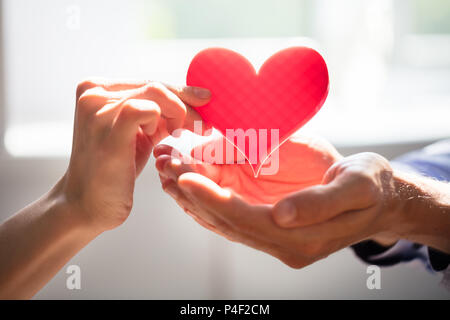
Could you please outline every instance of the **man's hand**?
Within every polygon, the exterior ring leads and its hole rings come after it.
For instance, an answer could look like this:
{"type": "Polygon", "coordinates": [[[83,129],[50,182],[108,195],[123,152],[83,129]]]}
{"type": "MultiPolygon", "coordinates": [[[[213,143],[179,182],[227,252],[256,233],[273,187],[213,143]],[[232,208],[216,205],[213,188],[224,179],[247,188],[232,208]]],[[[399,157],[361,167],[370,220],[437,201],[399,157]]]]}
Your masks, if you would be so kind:
{"type": "Polygon", "coordinates": [[[194,120],[201,121],[200,116],[188,106],[201,106],[209,101],[209,90],[190,87],[178,88],[168,87],[156,82],[113,82],[106,80],[89,80],[78,84],[72,155],[69,167],[61,183],[64,195],[74,212],[99,231],[111,229],[121,224],[128,216],[132,207],[135,179],[143,169],[151,153],[152,148],[161,140],[179,128],[192,129],[194,120]]]}
{"type": "MultiPolygon", "coordinates": [[[[155,148],[156,167],[159,171],[163,189],[167,192],[199,223],[205,227],[234,241],[238,241],[260,250],[267,252],[294,267],[306,265],[303,254],[297,250],[300,242],[306,241],[290,230],[284,230],[275,224],[271,216],[273,205],[288,194],[320,184],[325,173],[332,164],[339,160],[341,156],[332,145],[322,139],[312,137],[294,136],[283,144],[279,150],[279,171],[275,174],[255,178],[249,164],[218,164],[208,163],[180,154],[170,146],[160,145],[155,148]]],[[[199,148],[207,149],[208,145],[221,146],[226,142],[220,139],[199,148]]],[[[316,237],[312,231],[310,237],[316,237]]],[[[193,150],[192,155],[199,154],[193,150]]]]}
{"type": "MultiPolygon", "coordinates": [[[[276,173],[269,175],[260,175],[256,179],[249,163],[239,162],[245,158],[234,147],[228,148],[229,142],[223,138],[210,141],[192,150],[191,155],[195,158],[185,157],[169,146],[160,145],[155,148],[154,153],[157,159],[156,166],[163,177],[171,174],[171,169],[178,170],[178,167],[172,165],[171,160],[177,157],[186,162],[191,162],[191,169],[207,177],[223,188],[227,188],[246,199],[249,203],[258,204],[273,204],[288,194],[320,183],[325,173],[330,166],[342,156],[326,141],[316,137],[294,136],[283,144],[278,153],[279,168],[276,173]],[[220,164],[214,163],[214,159],[207,159],[209,155],[208,150],[216,150],[220,148],[225,151],[221,152],[223,158],[220,164]],[[229,155],[225,150],[236,150],[229,155]]],[[[176,179],[173,173],[170,178],[176,179]]],[[[188,167],[182,165],[179,169],[188,167]]]]}
{"type": "MultiPolygon", "coordinates": [[[[264,185],[271,177],[264,177],[259,184],[257,178],[251,185],[246,181],[240,184],[223,185],[221,180],[217,178],[217,166],[200,162],[189,164],[183,163],[183,158],[179,159],[174,158],[175,153],[168,146],[160,146],[153,151],[157,157],[157,165],[164,189],[201,225],[233,241],[237,241],[259,250],[264,251],[276,257],[291,267],[298,268],[308,265],[354,243],[367,239],[373,239],[385,244],[389,244],[401,238],[408,238],[412,240],[422,239],[422,243],[429,244],[448,252],[449,219],[437,210],[428,209],[429,220],[426,228],[420,226],[424,222],[417,210],[408,211],[413,207],[422,207],[426,205],[415,205],[420,191],[411,181],[409,177],[398,177],[393,171],[388,161],[379,155],[371,153],[364,153],[340,159],[340,156],[332,157],[327,168],[323,170],[320,179],[316,178],[311,185],[293,194],[291,187],[286,187],[286,193],[282,196],[282,188],[272,188],[270,184],[264,185]],[[239,189],[234,189],[234,185],[240,185],[244,188],[255,189],[263,194],[271,195],[274,189],[279,200],[277,203],[257,204],[239,189]],[[441,232],[432,232],[433,226],[439,228],[441,232]]],[[[302,166],[303,152],[309,147],[290,143],[280,146],[280,164],[291,161],[283,156],[289,155],[298,161],[297,167],[302,166]],[[283,148],[297,149],[302,157],[296,157],[296,152],[283,153],[283,148]]],[[[319,148],[320,152],[313,157],[305,158],[313,163],[334,154],[329,148],[319,148]]],[[[300,182],[302,178],[293,170],[286,185],[294,181],[300,182]]],[[[306,155],[314,154],[318,150],[313,148],[306,155]]],[[[428,202],[428,204],[438,208],[436,203],[428,202]]],[[[282,181],[278,180],[275,185],[283,185],[282,181]]],[[[234,177],[229,177],[228,181],[232,181],[234,177]]]]}
{"type": "Polygon", "coordinates": [[[392,169],[388,161],[379,155],[372,153],[360,153],[343,159],[329,168],[323,177],[321,184],[288,196],[276,204],[272,212],[274,220],[278,225],[287,228],[295,228],[341,220],[338,226],[345,228],[345,219],[351,222],[347,230],[349,235],[355,233],[356,238],[352,242],[358,241],[367,238],[377,236],[381,239],[396,241],[386,233],[386,225],[398,224],[399,213],[403,204],[398,193],[392,169]],[[350,226],[356,229],[351,231],[350,226]],[[343,218],[347,216],[352,218],[343,218]]]}

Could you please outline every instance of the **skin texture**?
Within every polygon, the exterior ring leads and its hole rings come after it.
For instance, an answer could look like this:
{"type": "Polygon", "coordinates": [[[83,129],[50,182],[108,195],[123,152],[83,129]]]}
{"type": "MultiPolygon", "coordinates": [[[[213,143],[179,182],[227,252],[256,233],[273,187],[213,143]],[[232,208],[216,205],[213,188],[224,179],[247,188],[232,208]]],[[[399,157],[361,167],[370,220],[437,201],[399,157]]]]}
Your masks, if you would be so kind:
{"type": "Polygon", "coordinates": [[[119,226],[128,218],[133,205],[134,182],[143,169],[151,153],[153,147],[162,139],[179,128],[192,129],[194,120],[200,121],[200,117],[190,106],[199,106],[208,102],[210,94],[207,90],[190,87],[176,88],[149,81],[135,82],[115,81],[103,79],[82,81],[78,86],[76,94],[76,106],[72,154],[67,171],[54,188],[40,199],[17,213],[0,225],[0,298],[15,299],[30,298],[47,283],[70,258],[101,233],[119,226]]]}
{"type": "Polygon", "coordinates": [[[244,173],[248,165],[228,164],[218,165],[199,161],[191,165],[192,159],[181,158],[171,147],[161,145],[155,148],[156,167],[159,171],[163,189],[173,197],[181,207],[201,225],[233,241],[239,242],[272,255],[293,268],[301,268],[353,244],[370,238],[383,244],[391,244],[402,238],[424,244],[450,253],[450,188],[448,184],[393,171],[388,161],[379,155],[371,153],[363,153],[343,158],[326,142],[311,143],[308,138],[292,138],[280,147],[280,161],[283,165],[278,175],[256,179],[247,174],[247,180],[222,178],[244,173]],[[321,165],[307,170],[302,169],[304,160],[321,165]],[[255,199],[254,193],[247,193],[246,189],[257,189],[265,198],[255,199]]]}

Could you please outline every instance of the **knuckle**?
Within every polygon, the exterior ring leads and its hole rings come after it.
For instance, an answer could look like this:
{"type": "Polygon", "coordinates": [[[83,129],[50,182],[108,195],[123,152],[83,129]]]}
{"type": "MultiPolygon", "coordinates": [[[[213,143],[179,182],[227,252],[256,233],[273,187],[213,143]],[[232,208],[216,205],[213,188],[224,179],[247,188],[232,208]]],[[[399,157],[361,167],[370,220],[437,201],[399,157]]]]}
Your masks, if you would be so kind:
{"type": "Polygon", "coordinates": [[[180,115],[177,116],[184,117],[187,113],[187,109],[180,99],[164,85],[158,82],[152,82],[146,85],[145,92],[155,97],[155,100],[163,101],[168,103],[172,105],[178,106],[172,110],[180,115]]]}
{"type": "Polygon", "coordinates": [[[86,90],[80,95],[78,99],[78,103],[83,102],[90,99],[90,98],[98,96],[98,91],[96,87],[92,87],[92,88],[86,90]]]}
{"type": "Polygon", "coordinates": [[[130,110],[135,110],[137,109],[136,102],[134,99],[129,99],[125,101],[124,101],[122,105],[122,112],[130,112],[130,110]]]}
{"type": "Polygon", "coordinates": [[[95,99],[99,97],[99,91],[94,87],[83,92],[79,98],[78,98],[76,106],[78,114],[79,112],[84,113],[89,110],[91,109],[92,105],[95,101],[95,99]]]}
{"type": "Polygon", "coordinates": [[[88,90],[98,86],[97,81],[94,79],[86,79],[78,83],[76,91],[76,94],[77,100],[88,90]]]}
{"type": "Polygon", "coordinates": [[[337,162],[333,164],[328,168],[323,177],[323,183],[327,184],[328,183],[332,181],[340,170],[340,163],[337,162]]]}
{"type": "Polygon", "coordinates": [[[142,111],[145,112],[146,115],[153,117],[159,117],[161,112],[161,111],[159,107],[155,102],[151,101],[147,101],[145,105],[143,106],[142,111]]]}
{"type": "Polygon", "coordinates": [[[140,119],[148,121],[159,118],[160,114],[159,108],[154,106],[140,106],[138,101],[128,100],[123,105],[119,116],[131,120],[140,121],[140,119]]]}
{"type": "Polygon", "coordinates": [[[133,101],[127,100],[123,105],[121,110],[120,111],[120,117],[130,118],[134,118],[138,117],[140,111],[139,109],[133,101]]]}
{"type": "Polygon", "coordinates": [[[146,85],[145,90],[146,91],[160,97],[166,97],[167,95],[167,89],[164,85],[159,82],[151,82],[146,85]]]}
{"type": "Polygon", "coordinates": [[[372,161],[381,162],[387,162],[387,160],[382,156],[376,153],[372,152],[367,152],[365,153],[364,153],[367,158],[368,159],[372,161]]]}

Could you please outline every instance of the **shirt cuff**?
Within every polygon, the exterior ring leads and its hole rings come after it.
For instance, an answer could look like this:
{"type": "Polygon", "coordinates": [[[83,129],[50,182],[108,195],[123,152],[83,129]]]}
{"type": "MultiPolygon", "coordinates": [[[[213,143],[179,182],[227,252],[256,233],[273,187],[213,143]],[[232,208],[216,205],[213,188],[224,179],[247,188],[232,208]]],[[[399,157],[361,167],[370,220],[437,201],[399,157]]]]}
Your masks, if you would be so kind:
{"type": "Polygon", "coordinates": [[[447,269],[449,267],[450,263],[450,255],[442,252],[438,250],[428,247],[428,254],[430,263],[433,270],[438,271],[443,271],[447,269]]]}
{"type": "Polygon", "coordinates": [[[400,240],[391,246],[383,246],[372,240],[367,240],[351,246],[355,253],[360,259],[369,264],[374,264],[380,266],[392,266],[404,262],[410,262],[414,260],[419,260],[428,270],[432,270],[429,260],[427,248],[428,247],[405,240],[400,240]]]}

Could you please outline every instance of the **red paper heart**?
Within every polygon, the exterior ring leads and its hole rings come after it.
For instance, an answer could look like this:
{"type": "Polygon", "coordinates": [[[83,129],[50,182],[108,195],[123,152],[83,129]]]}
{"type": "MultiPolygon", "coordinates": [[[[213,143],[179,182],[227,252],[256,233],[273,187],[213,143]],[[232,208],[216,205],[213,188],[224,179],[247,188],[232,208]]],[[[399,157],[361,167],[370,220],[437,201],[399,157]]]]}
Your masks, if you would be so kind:
{"type": "MultiPolygon", "coordinates": [[[[320,54],[311,48],[303,47],[294,47],[281,50],[265,61],[257,74],[251,63],[243,56],[231,50],[220,48],[209,48],[198,53],[191,62],[187,75],[187,85],[208,88],[212,93],[211,101],[206,105],[196,108],[203,120],[217,129],[225,136],[228,129],[256,130],[258,143],[250,143],[251,139],[247,136],[244,150],[239,149],[250,163],[256,176],[264,162],[270,154],[316,114],[323,104],[328,94],[329,81],[326,63],[320,54]],[[267,145],[265,146],[259,134],[265,132],[261,129],[267,129],[267,145]],[[270,141],[275,135],[271,129],[279,129],[279,141],[270,141]]],[[[235,137],[231,142],[237,147],[238,141],[235,137]]]]}

